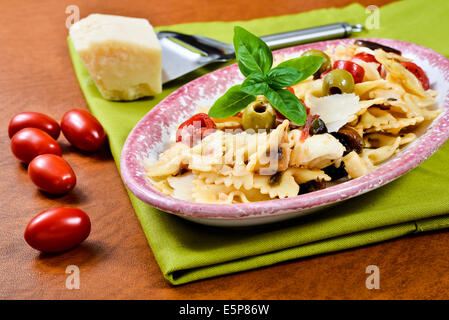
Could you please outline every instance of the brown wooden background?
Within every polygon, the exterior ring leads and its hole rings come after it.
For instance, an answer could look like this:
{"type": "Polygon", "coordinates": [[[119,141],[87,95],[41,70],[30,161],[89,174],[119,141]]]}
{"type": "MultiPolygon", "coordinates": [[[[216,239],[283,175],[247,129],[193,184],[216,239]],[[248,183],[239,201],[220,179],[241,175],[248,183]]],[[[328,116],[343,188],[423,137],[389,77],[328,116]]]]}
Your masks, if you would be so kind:
{"type": "MultiPolygon", "coordinates": [[[[293,13],[332,6],[340,7],[349,4],[351,0],[287,0],[283,1],[201,0],[183,1],[179,0],[103,1],[80,0],[12,1],[0,0],[0,143],[3,153],[0,159],[0,298],[19,299],[248,299],[329,299],[449,298],[449,284],[447,251],[449,240],[447,231],[407,238],[333,254],[288,262],[274,266],[174,287],[165,281],[156,263],[132,208],[110,153],[106,150],[88,157],[69,147],[63,137],[59,139],[64,149],[64,155],[77,173],[78,185],[70,194],[59,198],[50,198],[37,191],[28,178],[25,168],[11,155],[7,130],[9,119],[20,111],[42,111],[59,120],[64,112],[72,108],[87,108],[73,71],[66,43],[67,30],[65,26],[67,4],[79,5],[81,18],[95,12],[145,17],[155,26],[198,21],[225,20],[242,20],[293,13]],[[91,235],[86,242],[74,250],[58,255],[42,255],[27,246],[23,238],[24,227],[34,215],[48,208],[60,205],[78,206],[89,214],[93,224],[91,235]],[[367,290],[365,286],[365,268],[372,263],[380,267],[381,290],[367,290]],[[65,289],[66,267],[73,264],[81,268],[81,287],[78,291],[65,289]]],[[[360,3],[382,5],[390,0],[367,0],[360,3]]]]}

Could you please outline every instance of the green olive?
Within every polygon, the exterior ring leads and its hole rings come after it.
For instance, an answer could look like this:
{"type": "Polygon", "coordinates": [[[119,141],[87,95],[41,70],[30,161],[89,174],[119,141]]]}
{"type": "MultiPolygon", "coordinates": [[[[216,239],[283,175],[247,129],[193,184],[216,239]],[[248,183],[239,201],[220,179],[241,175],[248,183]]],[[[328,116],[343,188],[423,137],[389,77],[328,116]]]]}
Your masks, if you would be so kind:
{"type": "Polygon", "coordinates": [[[328,95],[346,93],[350,93],[354,92],[354,80],[352,76],[348,71],[341,69],[336,69],[331,71],[324,77],[322,86],[324,95],[328,95]]]}
{"type": "Polygon", "coordinates": [[[271,105],[263,101],[256,100],[248,105],[243,112],[242,119],[242,125],[244,130],[252,129],[256,131],[260,129],[262,130],[266,130],[275,128],[276,119],[276,115],[275,111],[271,105]]]}
{"type": "Polygon", "coordinates": [[[321,74],[325,72],[326,71],[331,69],[331,60],[329,56],[325,53],[324,52],[319,50],[312,49],[307,51],[306,51],[300,56],[305,56],[314,55],[323,57],[325,60],[318,71],[314,74],[314,79],[319,79],[321,74]]]}

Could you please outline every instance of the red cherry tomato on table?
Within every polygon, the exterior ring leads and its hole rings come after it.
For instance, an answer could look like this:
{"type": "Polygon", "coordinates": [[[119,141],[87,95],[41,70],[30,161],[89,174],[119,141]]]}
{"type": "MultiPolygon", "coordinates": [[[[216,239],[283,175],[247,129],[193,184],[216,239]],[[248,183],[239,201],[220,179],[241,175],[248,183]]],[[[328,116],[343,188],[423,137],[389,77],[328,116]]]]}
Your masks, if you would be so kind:
{"type": "Polygon", "coordinates": [[[29,176],[35,185],[40,189],[46,192],[57,195],[65,194],[74,188],[76,184],[76,177],[74,171],[64,159],[58,156],[51,154],[45,154],[38,156],[31,161],[28,167],[28,172],[29,176]]]}
{"type": "Polygon", "coordinates": [[[12,118],[9,124],[8,131],[9,137],[12,138],[14,134],[22,129],[30,127],[40,129],[44,131],[51,136],[55,140],[59,137],[60,131],[60,127],[58,123],[52,118],[44,114],[35,112],[24,112],[16,115],[12,118]]]}
{"type": "Polygon", "coordinates": [[[353,56],[353,59],[357,59],[370,63],[375,63],[379,64],[379,65],[377,69],[380,74],[382,65],[377,61],[377,60],[374,55],[365,52],[361,52],[353,56]]]}
{"type": "Polygon", "coordinates": [[[65,113],[61,122],[61,129],[64,135],[72,145],[82,150],[91,152],[99,150],[105,142],[106,134],[100,122],[92,115],[87,111],[79,109],[74,109],[65,113]]]}
{"type": "Polygon", "coordinates": [[[11,149],[14,155],[21,161],[27,164],[37,156],[43,154],[54,154],[60,156],[62,155],[62,150],[59,144],[49,135],[45,132],[39,129],[33,128],[25,128],[16,133],[13,137],[11,141],[11,149]]]}
{"type": "Polygon", "coordinates": [[[428,90],[430,87],[429,80],[425,72],[419,66],[412,62],[410,62],[402,61],[401,64],[409,71],[415,75],[415,76],[420,82],[424,90],[428,90]]]}
{"type": "Polygon", "coordinates": [[[180,125],[176,133],[176,142],[183,142],[187,143],[191,146],[198,142],[213,131],[216,127],[214,122],[207,114],[203,113],[198,113],[187,120],[180,125]]]}
{"type": "Polygon", "coordinates": [[[334,62],[333,69],[342,69],[348,71],[352,75],[354,79],[354,83],[359,83],[363,81],[363,79],[365,72],[363,68],[359,65],[351,61],[345,60],[338,60],[334,62]]]}
{"type": "Polygon", "coordinates": [[[34,249],[44,252],[59,252],[71,249],[86,239],[90,233],[91,227],[91,223],[89,218],[85,212],[77,208],[65,207],[57,207],[41,212],[29,222],[25,230],[24,236],[27,243],[34,249]]]}

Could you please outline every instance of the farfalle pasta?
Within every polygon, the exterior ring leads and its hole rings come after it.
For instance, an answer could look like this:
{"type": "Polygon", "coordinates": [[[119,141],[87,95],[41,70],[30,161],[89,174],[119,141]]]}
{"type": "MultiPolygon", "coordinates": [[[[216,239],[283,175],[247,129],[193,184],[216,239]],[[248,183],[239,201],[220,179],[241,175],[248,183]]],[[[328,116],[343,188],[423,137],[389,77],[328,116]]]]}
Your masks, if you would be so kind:
{"type": "MultiPolygon", "coordinates": [[[[396,53],[386,51],[384,46],[374,50],[358,45],[348,45],[328,48],[325,52],[305,52],[302,56],[313,55],[325,57],[321,67],[308,78],[279,91],[279,98],[289,98],[290,92],[306,107],[307,113],[305,123],[297,123],[286,116],[274,101],[272,95],[244,96],[248,101],[241,112],[218,118],[207,116],[208,108],[180,125],[176,133],[176,141],[166,150],[160,154],[157,161],[145,164],[146,173],[153,186],[166,195],[188,201],[207,203],[231,204],[289,198],[324,188],[330,183],[341,182],[368,174],[400,152],[402,148],[416,139],[418,128],[436,118],[442,111],[435,106],[436,92],[429,87],[429,81],[423,70],[409,67],[415,65],[411,60],[396,53]]],[[[284,62],[290,57],[277,56],[274,61],[275,67],[295,66],[284,62]]]]}

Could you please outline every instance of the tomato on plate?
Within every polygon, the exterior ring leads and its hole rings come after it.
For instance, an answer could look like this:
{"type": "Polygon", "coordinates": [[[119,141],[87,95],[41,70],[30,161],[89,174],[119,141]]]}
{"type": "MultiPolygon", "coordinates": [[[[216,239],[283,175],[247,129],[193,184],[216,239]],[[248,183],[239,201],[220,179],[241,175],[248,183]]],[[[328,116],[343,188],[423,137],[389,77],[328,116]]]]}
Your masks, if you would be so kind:
{"type": "Polygon", "coordinates": [[[336,60],[333,65],[333,69],[342,69],[348,71],[353,76],[355,84],[363,81],[363,79],[365,72],[363,68],[364,67],[362,67],[356,63],[348,60],[336,60]]]}
{"type": "Polygon", "coordinates": [[[198,113],[193,116],[181,124],[178,128],[176,135],[176,142],[183,142],[187,143],[191,146],[198,142],[213,131],[216,127],[214,122],[207,114],[203,113],[198,113]]]}
{"type": "Polygon", "coordinates": [[[370,63],[375,63],[379,64],[379,65],[377,69],[380,75],[382,67],[382,66],[377,60],[374,55],[365,52],[361,52],[353,56],[353,59],[357,59],[370,63]]]}
{"type": "Polygon", "coordinates": [[[353,58],[359,59],[366,62],[371,63],[371,62],[378,63],[379,63],[375,57],[374,55],[365,52],[361,52],[353,56],[353,58]]]}
{"type": "Polygon", "coordinates": [[[91,223],[87,214],[83,211],[79,209],[70,207],[57,207],[42,212],[33,218],[28,224],[25,230],[24,237],[27,243],[34,249],[44,252],[60,252],[65,251],[74,247],[86,239],[90,233],[91,227],[91,223]]]}
{"type": "Polygon", "coordinates": [[[409,71],[415,75],[415,76],[420,82],[424,90],[428,90],[430,87],[429,80],[425,72],[419,66],[412,62],[402,61],[401,64],[409,71]]]}
{"type": "Polygon", "coordinates": [[[91,114],[88,111],[79,109],[74,109],[64,113],[61,123],[61,129],[64,135],[72,145],[82,150],[91,152],[99,150],[105,142],[106,134],[100,122],[91,114]]]}
{"type": "Polygon", "coordinates": [[[43,154],[54,154],[60,156],[62,155],[62,150],[58,142],[45,132],[39,129],[33,128],[24,128],[15,134],[11,140],[11,149],[14,155],[21,161],[27,164],[37,156],[43,154]]]}
{"type": "Polygon", "coordinates": [[[31,161],[28,167],[28,172],[29,176],[35,185],[40,189],[46,192],[57,195],[65,194],[73,189],[76,184],[76,177],[74,172],[70,165],[62,158],[56,155],[50,154],[44,154],[38,156],[31,161]]]}
{"type": "Polygon", "coordinates": [[[51,136],[55,140],[59,137],[60,131],[60,127],[58,123],[52,118],[44,114],[35,112],[23,112],[14,116],[10,121],[8,128],[8,134],[11,139],[14,135],[16,133],[22,129],[30,127],[40,129],[44,131],[51,136]]]}

